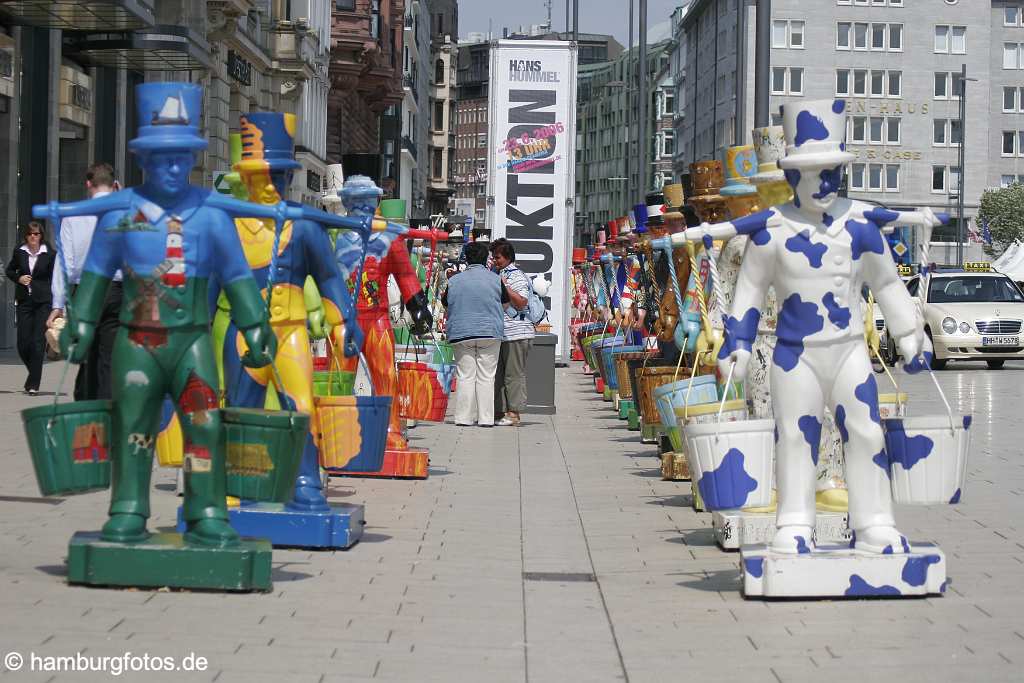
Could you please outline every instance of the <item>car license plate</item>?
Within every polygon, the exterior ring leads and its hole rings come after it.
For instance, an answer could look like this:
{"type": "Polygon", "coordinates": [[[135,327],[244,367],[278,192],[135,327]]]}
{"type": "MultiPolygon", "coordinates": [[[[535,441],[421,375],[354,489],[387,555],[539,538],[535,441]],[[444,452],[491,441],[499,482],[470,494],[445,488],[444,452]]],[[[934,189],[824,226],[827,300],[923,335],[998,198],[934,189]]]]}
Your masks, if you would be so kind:
{"type": "Polygon", "coordinates": [[[986,336],[982,338],[982,346],[1020,346],[1019,336],[1004,336],[994,337],[986,336]]]}

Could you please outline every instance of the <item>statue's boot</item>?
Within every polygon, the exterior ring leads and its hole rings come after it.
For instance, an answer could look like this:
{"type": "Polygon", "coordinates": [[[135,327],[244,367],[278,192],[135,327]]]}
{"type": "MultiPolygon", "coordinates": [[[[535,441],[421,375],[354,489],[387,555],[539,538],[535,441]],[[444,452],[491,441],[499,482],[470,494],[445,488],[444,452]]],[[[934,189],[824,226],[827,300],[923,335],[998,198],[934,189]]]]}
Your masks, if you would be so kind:
{"type": "Polygon", "coordinates": [[[238,544],[240,537],[228,521],[215,518],[204,518],[188,523],[188,529],[184,535],[185,540],[190,543],[211,547],[226,547],[238,544]]]}
{"type": "Polygon", "coordinates": [[[910,552],[910,547],[906,538],[893,526],[874,526],[861,529],[856,529],[854,533],[854,542],[853,547],[858,550],[878,554],[902,554],[910,552]]]}
{"type": "Polygon", "coordinates": [[[802,554],[811,552],[814,548],[813,533],[813,527],[802,525],[786,525],[778,528],[771,542],[770,551],[786,554],[802,554]]]}
{"type": "Polygon", "coordinates": [[[146,518],[142,515],[130,513],[113,513],[102,528],[101,537],[104,541],[127,543],[143,541],[149,537],[149,533],[146,529],[146,518]]]}

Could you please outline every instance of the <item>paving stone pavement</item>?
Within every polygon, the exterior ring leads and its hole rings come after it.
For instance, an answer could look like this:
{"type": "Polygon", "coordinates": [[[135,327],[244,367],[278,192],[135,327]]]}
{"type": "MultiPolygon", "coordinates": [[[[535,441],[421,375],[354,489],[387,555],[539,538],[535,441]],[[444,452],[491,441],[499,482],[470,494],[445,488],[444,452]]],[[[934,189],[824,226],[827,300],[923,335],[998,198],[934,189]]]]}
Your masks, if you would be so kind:
{"type": "MultiPolygon", "coordinates": [[[[597,396],[577,365],[558,370],[558,415],[529,417],[522,429],[480,429],[424,424],[411,431],[414,444],[431,448],[431,479],[417,482],[331,479],[330,500],[366,504],[368,524],[363,541],[347,552],[274,551],[274,590],[268,594],[227,594],[69,587],[65,582],[66,543],[75,530],[100,528],[109,494],[95,493],[49,501],[39,500],[17,411],[52,399],[21,396],[22,369],[10,355],[0,357],[0,427],[4,477],[0,478],[0,651],[42,656],[201,655],[210,663],[206,673],[124,674],[122,680],[160,679],[230,682],[387,680],[586,681],[862,681],[868,676],[897,677],[902,681],[1021,681],[1024,662],[1024,475],[1022,403],[1024,364],[1009,364],[1002,372],[958,365],[937,375],[955,407],[975,415],[969,477],[962,505],[898,509],[900,528],[914,541],[936,541],[947,552],[951,585],[945,597],[896,601],[747,602],[740,596],[737,557],[714,546],[709,516],[690,509],[690,484],[660,481],[654,447],[642,444],[597,396]]],[[[173,471],[158,470],[154,477],[152,529],[174,524],[173,471]]],[[[898,376],[915,415],[943,410],[928,377],[898,376]]],[[[107,680],[101,673],[11,673],[0,665],[0,680],[107,680]]],[[[55,387],[60,365],[46,366],[44,387],[55,387]]]]}

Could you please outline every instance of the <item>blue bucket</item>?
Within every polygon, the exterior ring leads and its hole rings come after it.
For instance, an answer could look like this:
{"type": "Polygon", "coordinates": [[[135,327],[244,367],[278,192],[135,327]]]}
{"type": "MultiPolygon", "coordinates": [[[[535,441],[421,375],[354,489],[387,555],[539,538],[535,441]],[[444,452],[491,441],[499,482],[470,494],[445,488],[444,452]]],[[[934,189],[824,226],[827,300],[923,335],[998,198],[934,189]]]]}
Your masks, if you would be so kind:
{"type": "Polygon", "coordinates": [[[604,361],[604,355],[605,351],[624,346],[626,341],[624,337],[620,336],[612,336],[597,341],[592,344],[593,353],[597,364],[596,370],[604,382],[605,386],[609,386],[609,382],[608,375],[604,361]]]}
{"type": "Polygon", "coordinates": [[[718,401],[717,382],[715,375],[700,375],[690,379],[678,380],[661,386],[655,389],[653,393],[654,401],[661,419],[661,423],[667,428],[678,425],[675,410],[690,405],[710,403],[718,401]],[[689,399],[687,402],[687,392],[689,388],[689,399]],[[690,390],[691,381],[693,385],[690,390]]]}
{"type": "Polygon", "coordinates": [[[633,352],[640,352],[644,351],[644,347],[635,345],[612,346],[602,349],[602,362],[607,385],[614,391],[618,391],[618,376],[615,365],[615,355],[620,353],[633,352]]]}
{"type": "Polygon", "coordinates": [[[316,398],[321,438],[321,463],[328,472],[379,472],[383,466],[392,400],[392,396],[333,396],[316,398]]]}

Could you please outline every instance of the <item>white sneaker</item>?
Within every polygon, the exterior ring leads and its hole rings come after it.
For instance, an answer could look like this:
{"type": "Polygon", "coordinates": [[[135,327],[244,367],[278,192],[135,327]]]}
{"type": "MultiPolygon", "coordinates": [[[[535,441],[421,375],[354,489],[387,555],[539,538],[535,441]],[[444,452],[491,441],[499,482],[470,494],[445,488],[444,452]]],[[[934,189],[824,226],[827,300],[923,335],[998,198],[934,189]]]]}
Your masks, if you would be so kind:
{"type": "Polygon", "coordinates": [[[507,416],[503,416],[499,421],[494,424],[497,426],[520,426],[521,422],[519,418],[511,418],[507,416]]]}

